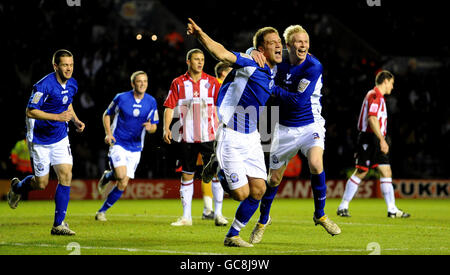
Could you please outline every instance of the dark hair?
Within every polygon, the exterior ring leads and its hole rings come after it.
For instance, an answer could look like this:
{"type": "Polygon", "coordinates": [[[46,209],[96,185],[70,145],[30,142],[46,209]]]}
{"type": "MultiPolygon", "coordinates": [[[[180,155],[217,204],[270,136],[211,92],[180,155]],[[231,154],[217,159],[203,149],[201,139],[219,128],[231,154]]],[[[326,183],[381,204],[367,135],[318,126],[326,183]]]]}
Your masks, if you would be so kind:
{"type": "Polygon", "coordinates": [[[270,33],[274,33],[278,34],[278,32],[275,28],[271,27],[265,27],[258,30],[253,37],[253,46],[256,50],[259,46],[263,46],[264,44],[264,39],[265,35],[270,33]]]}
{"type": "Polygon", "coordinates": [[[389,80],[394,78],[393,74],[390,72],[386,70],[383,70],[378,73],[377,74],[375,79],[375,83],[376,85],[380,85],[387,79],[389,80]]]}
{"type": "Polygon", "coordinates": [[[60,62],[60,58],[63,57],[73,57],[72,53],[70,51],[63,49],[58,49],[53,55],[52,60],[52,64],[59,64],[60,62]]]}

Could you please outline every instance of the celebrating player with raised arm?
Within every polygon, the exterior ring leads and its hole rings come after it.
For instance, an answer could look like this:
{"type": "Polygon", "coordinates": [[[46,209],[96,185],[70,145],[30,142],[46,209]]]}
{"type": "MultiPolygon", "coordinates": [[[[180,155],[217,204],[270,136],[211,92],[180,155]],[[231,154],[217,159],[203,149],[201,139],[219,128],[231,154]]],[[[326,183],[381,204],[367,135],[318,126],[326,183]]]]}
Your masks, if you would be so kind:
{"type": "Polygon", "coordinates": [[[257,243],[261,241],[264,231],[271,222],[269,214],[271,206],[286,168],[291,158],[297,154],[299,150],[307,157],[311,176],[311,185],[313,194],[315,211],[312,219],[316,225],[321,224],[330,235],[336,235],[341,233],[340,228],[324,213],[327,189],[323,164],[323,154],[325,146],[325,121],[321,114],[321,102],[322,74],[323,68],[319,60],[309,53],[309,36],[305,29],[299,25],[292,25],[285,29],[283,34],[289,54],[289,60],[279,64],[276,79],[276,84],[286,88],[288,93],[281,89],[277,90],[283,92],[276,94],[277,103],[280,107],[280,120],[277,126],[272,139],[270,157],[269,183],[260,208],[260,218],[251,235],[251,243],[257,243]]]}
{"type": "Polygon", "coordinates": [[[219,92],[217,104],[220,123],[215,151],[220,170],[218,174],[225,191],[228,189],[234,199],[241,201],[232,224],[224,240],[224,246],[253,247],[238,235],[248,222],[257,209],[266,188],[265,180],[267,176],[263,152],[259,133],[257,129],[259,118],[259,108],[265,104],[275,88],[273,79],[274,75],[273,69],[281,62],[282,43],[277,30],[271,27],[266,27],[258,30],[254,37],[254,47],[263,53],[268,63],[262,68],[249,56],[241,53],[228,51],[224,46],[210,38],[193,20],[189,19],[187,34],[195,36],[214,57],[221,61],[232,64],[233,69],[222,85],[219,92]]]}

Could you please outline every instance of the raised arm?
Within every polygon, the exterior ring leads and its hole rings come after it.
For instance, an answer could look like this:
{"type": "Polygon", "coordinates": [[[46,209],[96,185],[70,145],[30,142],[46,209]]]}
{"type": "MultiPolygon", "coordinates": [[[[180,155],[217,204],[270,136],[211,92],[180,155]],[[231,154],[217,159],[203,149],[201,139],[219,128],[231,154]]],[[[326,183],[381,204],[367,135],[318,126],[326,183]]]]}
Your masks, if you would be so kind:
{"type": "Polygon", "coordinates": [[[191,18],[188,18],[189,22],[187,28],[187,34],[195,36],[202,45],[209,51],[212,56],[221,61],[225,62],[229,64],[234,64],[237,59],[236,55],[229,51],[221,44],[217,42],[212,39],[204,32],[202,30],[191,18]]]}

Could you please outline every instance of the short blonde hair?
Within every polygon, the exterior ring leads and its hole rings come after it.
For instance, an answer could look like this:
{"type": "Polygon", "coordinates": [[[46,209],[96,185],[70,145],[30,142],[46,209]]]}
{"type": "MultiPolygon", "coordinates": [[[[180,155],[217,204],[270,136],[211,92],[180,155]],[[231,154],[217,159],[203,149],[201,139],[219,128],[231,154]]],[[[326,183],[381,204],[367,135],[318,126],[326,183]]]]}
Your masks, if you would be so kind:
{"type": "Polygon", "coordinates": [[[283,35],[284,41],[285,39],[285,43],[291,45],[291,38],[293,34],[298,33],[306,33],[309,37],[309,35],[305,29],[300,25],[292,25],[288,27],[287,27],[284,32],[283,35]]]}
{"type": "Polygon", "coordinates": [[[137,71],[133,73],[130,78],[132,84],[133,83],[134,85],[136,77],[139,75],[143,74],[147,76],[148,77],[146,72],[142,71],[137,71]]]}

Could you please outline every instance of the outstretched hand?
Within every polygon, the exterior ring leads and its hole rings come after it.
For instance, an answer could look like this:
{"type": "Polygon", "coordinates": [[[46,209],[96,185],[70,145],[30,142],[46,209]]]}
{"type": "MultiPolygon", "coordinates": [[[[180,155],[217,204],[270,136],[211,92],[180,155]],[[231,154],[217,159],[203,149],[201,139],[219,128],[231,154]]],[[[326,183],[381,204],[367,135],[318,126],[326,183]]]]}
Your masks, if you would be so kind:
{"type": "Polygon", "coordinates": [[[188,18],[189,24],[188,22],[187,29],[187,35],[196,35],[203,30],[190,18],[188,18]]]}

